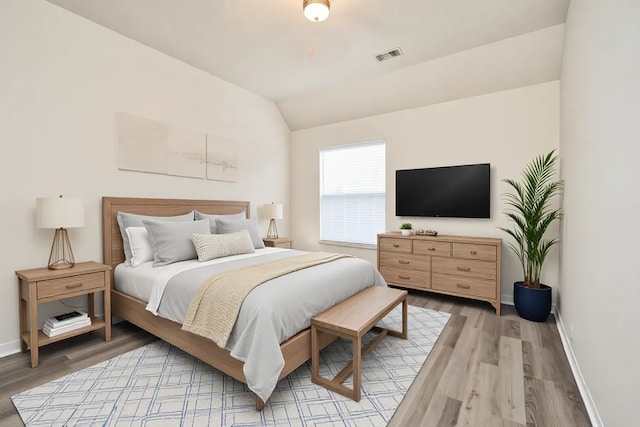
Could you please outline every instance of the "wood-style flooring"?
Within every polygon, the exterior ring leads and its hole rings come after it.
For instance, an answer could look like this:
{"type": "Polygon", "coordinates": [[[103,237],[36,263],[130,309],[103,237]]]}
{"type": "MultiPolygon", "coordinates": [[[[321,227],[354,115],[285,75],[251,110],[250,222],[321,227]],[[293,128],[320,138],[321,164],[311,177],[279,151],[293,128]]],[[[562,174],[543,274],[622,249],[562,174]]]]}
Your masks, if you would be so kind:
{"type": "MultiPolygon", "coordinates": [[[[416,379],[391,420],[388,426],[502,426],[579,427],[591,425],[562,346],[553,318],[544,323],[534,323],[519,318],[512,307],[503,305],[502,316],[497,317],[490,304],[413,291],[409,297],[409,304],[451,313],[452,316],[416,379]]],[[[10,399],[12,395],[152,342],[156,338],[127,323],[114,324],[112,341],[106,344],[100,332],[87,334],[40,348],[40,366],[35,369],[29,368],[29,353],[13,355],[0,359],[0,426],[19,426],[23,425],[10,399]]]]}

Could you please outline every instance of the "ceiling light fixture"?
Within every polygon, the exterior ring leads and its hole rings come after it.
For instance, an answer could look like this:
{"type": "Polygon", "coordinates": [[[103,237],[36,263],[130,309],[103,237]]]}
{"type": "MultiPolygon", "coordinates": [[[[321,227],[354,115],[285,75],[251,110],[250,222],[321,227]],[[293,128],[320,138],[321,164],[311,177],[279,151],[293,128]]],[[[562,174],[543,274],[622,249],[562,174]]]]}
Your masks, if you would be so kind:
{"type": "Polygon", "coordinates": [[[330,5],[330,0],[303,0],[303,11],[306,18],[314,22],[321,22],[327,19],[329,15],[330,5]]]}

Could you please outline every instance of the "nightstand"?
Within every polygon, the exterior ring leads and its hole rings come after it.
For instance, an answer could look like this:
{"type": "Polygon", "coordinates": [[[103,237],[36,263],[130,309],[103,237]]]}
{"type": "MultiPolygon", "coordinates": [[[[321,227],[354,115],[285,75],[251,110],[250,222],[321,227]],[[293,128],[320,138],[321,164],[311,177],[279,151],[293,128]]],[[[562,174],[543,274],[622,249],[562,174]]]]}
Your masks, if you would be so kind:
{"type": "Polygon", "coordinates": [[[74,336],[100,329],[105,329],[105,341],[111,341],[111,323],[110,266],[94,262],[76,263],[72,268],[57,270],[42,268],[16,271],[19,284],[19,307],[21,352],[27,352],[27,345],[31,352],[31,365],[33,369],[38,366],[38,351],[39,347],[74,336]],[[88,302],[88,314],[91,319],[91,325],[52,337],[48,336],[38,329],[38,304],[78,296],[87,294],[88,302]],[[94,293],[103,291],[104,307],[104,321],[95,316],[94,293]],[[27,329],[27,318],[29,322],[29,329],[27,329]]]}
{"type": "Polygon", "coordinates": [[[263,238],[263,241],[266,247],[275,247],[291,249],[293,240],[288,238],[263,238]]]}

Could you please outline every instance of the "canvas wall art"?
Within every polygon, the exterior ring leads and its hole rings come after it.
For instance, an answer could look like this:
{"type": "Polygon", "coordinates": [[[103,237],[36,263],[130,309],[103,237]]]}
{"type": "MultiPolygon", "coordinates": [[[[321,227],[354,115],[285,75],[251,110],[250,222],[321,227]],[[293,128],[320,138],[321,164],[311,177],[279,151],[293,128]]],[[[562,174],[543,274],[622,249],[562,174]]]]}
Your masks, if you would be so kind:
{"type": "Polygon", "coordinates": [[[215,135],[208,132],[206,136],[207,144],[207,164],[206,171],[207,179],[234,182],[238,181],[238,164],[237,141],[215,135]]]}
{"type": "Polygon", "coordinates": [[[120,112],[117,115],[117,133],[118,169],[156,173],[176,176],[232,182],[236,182],[238,178],[238,164],[237,141],[210,133],[171,125],[160,122],[120,112]]]}

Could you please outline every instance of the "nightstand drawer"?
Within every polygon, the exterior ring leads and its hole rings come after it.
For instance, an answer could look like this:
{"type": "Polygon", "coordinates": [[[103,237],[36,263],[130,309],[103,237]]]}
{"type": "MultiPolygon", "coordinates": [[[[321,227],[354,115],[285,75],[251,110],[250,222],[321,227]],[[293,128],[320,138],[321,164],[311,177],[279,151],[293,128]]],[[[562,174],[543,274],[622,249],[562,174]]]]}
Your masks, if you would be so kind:
{"type": "Polygon", "coordinates": [[[90,289],[104,288],[105,284],[105,277],[104,273],[100,272],[69,277],[40,281],[37,284],[37,298],[42,299],[90,289]]]}

